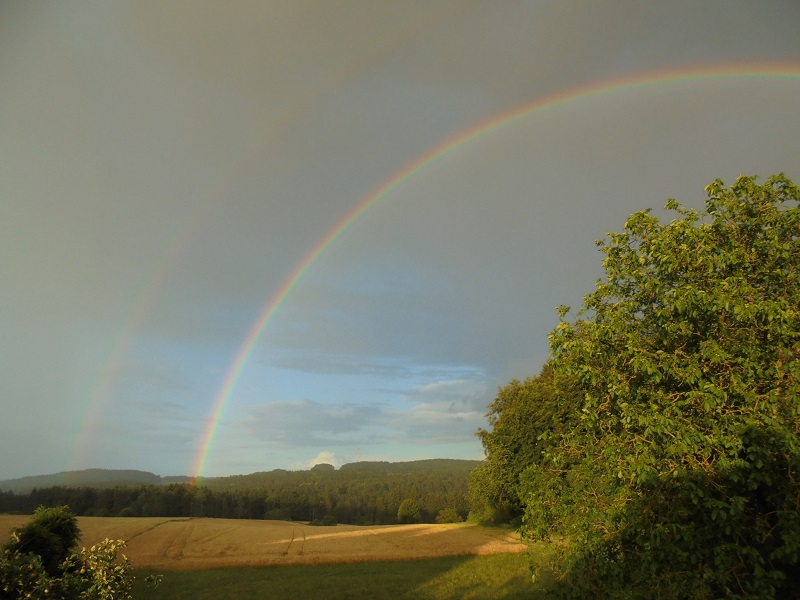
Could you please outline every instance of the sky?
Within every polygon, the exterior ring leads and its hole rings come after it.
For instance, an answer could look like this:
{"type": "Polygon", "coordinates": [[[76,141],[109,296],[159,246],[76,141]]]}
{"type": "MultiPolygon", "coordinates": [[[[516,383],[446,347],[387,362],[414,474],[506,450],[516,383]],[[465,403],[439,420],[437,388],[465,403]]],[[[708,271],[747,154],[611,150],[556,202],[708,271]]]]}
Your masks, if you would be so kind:
{"type": "Polygon", "coordinates": [[[595,240],[622,229],[628,214],[651,207],[659,216],[668,197],[701,209],[705,186],[717,178],[731,184],[739,174],[800,176],[800,5],[794,0],[557,1],[371,0],[32,2],[17,0],[0,6],[0,479],[88,468],[140,469],[158,474],[220,476],[368,460],[481,459],[483,450],[475,435],[500,385],[537,374],[548,357],[547,333],[557,325],[556,305],[578,306],[603,272],[595,240]]]}

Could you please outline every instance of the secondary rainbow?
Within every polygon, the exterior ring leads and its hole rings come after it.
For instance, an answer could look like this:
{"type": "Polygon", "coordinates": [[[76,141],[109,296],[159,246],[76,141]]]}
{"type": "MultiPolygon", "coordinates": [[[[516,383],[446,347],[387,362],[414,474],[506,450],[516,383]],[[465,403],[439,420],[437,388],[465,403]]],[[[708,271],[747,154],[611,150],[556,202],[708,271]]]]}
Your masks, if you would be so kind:
{"type": "Polygon", "coordinates": [[[75,470],[86,466],[90,450],[90,439],[110,398],[117,371],[134,339],[136,330],[148,313],[168,279],[170,272],[176,268],[182,254],[208,223],[209,218],[225,201],[224,191],[256,165],[266,145],[289,135],[293,125],[307,114],[313,113],[316,105],[325,95],[373,66],[379,58],[413,35],[418,29],[448,16],[447,7],[432,4],[413,18],[399,26],[393,35],[375,34],[365,40],[371,51],[352,56],[347,54],[316,83],[312,85],[276,119],[256,130],[251,140],[233,160],[220,179],[198,202],[196,207],[186,217],[180,230],[166,244],[159,261],[137,295],[129,303],[118,334],[110,346],[107,358],[100,370],[100,375],[89,390],[83,410],[76,420],[81,426],[71,453],[67,458],[66,470],[75,470]]]}
{"type": "Polygon", "coordinates": [[[368,210],[391,192],[433,165],[439,160],[475,140],[509,126],[537,112],[604,93],[689,80],[762,78],[767,79],[800,79],[800,65],[780,63],[771,64],[748,63],[731,65],[710,65],[645,73],[615,79],[599,81],[588,85],[554,93],[487,119],[447,139],[402,168],[360,201],[332,227],[309,251],[266,304],[244,338],[215,397],[201,437],[201,441],[191,473],[199,477],[203,475],[213,447],[218,427],[249,357],[260,338],[287,298],[308,272],[339,238],[355,225],[368,210]]]}

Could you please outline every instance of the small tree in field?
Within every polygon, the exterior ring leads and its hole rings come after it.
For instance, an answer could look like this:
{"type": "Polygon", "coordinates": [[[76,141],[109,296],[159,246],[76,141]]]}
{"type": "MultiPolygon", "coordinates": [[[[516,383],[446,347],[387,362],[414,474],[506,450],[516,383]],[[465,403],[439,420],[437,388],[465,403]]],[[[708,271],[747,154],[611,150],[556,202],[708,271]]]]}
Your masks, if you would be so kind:
{"type": "Polygon", "coordinates": [[[418,523],[420,519],[420,509],[418,503],[409,497],[401,502],[397,515],[398,521],[405,524],[418,523]]]}
{"type": "Polygon", "coordinates": [[[453,523],[460,523],[464,520],[457,510],[453,508],[443,508],[438,514],[436,518],[436,522],[440,524],[453,523]]]}
{"type": "Polygon", "coordinates": [[[800,234],[799,188],[783,176],[774,176],[761,186],[752,177],[741,177],[728,189],[718,180],[706,188],[709,197],[704,212],[685,209],[672,199],[666,205],[678,216],[665,226],[646,211],[630,216],[623,233],[611,234],[609,244],[602,244],[606,276],[588,296],[576,322],[561,321],[550,337],[555,371],[577,378],[584,394],[581,420],[546,457],[525,472],[526,530],[533,537],[562,534],[569,543],[561,567],[563,597],[688,598],[797,598],[800,587],[800,234]]]}

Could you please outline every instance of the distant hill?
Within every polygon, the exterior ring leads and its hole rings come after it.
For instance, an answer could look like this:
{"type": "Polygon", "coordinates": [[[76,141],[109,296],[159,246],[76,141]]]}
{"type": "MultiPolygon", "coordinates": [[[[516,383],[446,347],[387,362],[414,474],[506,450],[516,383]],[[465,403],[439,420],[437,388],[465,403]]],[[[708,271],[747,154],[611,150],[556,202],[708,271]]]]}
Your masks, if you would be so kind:
{"type": "Polygon", "coordinates": [[[0,491],[11,491],[17,494],[27,494],[32,490],[53,487],[105,487],[123,485],[160,484],[188,482],[191,478],[185,476],[163,477],[145,471],[131,470],[85,469],[86,470],[68,471],[45,475],[30,476],[0,481],[0,491]]]}
{"type": "MultiPolygon", "coordinates": [[[[5,492],[11,491],[17,494],[29,494],[31,490],[55,487],[93,487],[97,488],[130,485],[154,485],[174,483],[185,483],[196,480],[189,476],[169,476],[163,477],[150,472],[135,470],[87,469],[43,475],[38,475],[0,481],[0,491],[5,492]]],[[[395,475],[446,472],[451,474],[458,473],[467,473],[479,465],[482,461],[453,459],[427,459],[404,462],[366,461],[344,464],[338,471],[342,474],[356,477],[374,474],[395,475]]],[[[203,484],[228,483],[235,481],[238,487],[245,487],[249,484],[255,485],[284,473],[301,473],[306,471],[294,472],[276,468],[274,471],[215,478],[202,478],[203,484]]],[[[319,469],[313,468],[310,470],[319,473],[319,469]]]]}
{"type": "Polygon", "coordinates": [[[468,487],[470,474],[482,461],[441,459],[404,462],[358,462],[345,465],[338,469],[328,464],[319,464],[307,470],[289,471],[278,468],[272,471],[213,478],[161,477],[150,472],[94,469],[0,481],[0,513],[31,514],[39,505],[50,506],[69,505],[77,516],[172,517],[196,517],[286,520],[312,522],[325,520],[350,524],[397,524],[400,504],[408,498],[418,503],[420,521],[433,524],[443,510],[459,519],[467,519],[470,508],[468,487]]]}
{"type": "Polygon", "coordinates": [[[299,483],[309,481],[308,476],[314,475],[340,481],[365,480],[379,478],[427,477],[443,476],[467,478],[470,472],[483,461],[456,459],[426,459],[406,462],[366,461],[344,464],[337,470],[317,465],[309,470],[290,471],[282,469],[239,475],[201,479],[202,485],[212,489],[264,489],[271,488],[278,482],[290,481],[299,483]]]}
{"type": "Polygon", "coordinates": [[[464,469],[470,470],[480,465],[483,461],[475,460],[453,459],[426,459],[421,460],[402,462],[368,461],[363,461],[345,464],[340,467],[340,471],[345,471],[356,472],[360,471],[417,472],[427,472],[439,470],[464,469]]]}

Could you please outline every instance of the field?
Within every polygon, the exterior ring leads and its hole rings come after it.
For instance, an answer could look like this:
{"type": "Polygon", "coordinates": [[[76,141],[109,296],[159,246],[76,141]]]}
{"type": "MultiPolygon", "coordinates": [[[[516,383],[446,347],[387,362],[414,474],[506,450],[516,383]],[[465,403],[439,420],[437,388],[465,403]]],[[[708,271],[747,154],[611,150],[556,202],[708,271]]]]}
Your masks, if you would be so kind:
{"type": "MultiPolygon", "coordinates": [[[[78,517],[78,523],[82,533],[81,544],[88,547],[104,538],[123,539],[128,543],[125,553],[134,565],[158,570],[201,569],[216,567],[335,563],[416,559],[449,556],[478,555],[524,551],[526,547],[511,531],[464,524],[427,524],[367,527],[342,525],[331,527],[314,527],[295,522],[212,519],[112,518],[78,517]]],[[[0,515],[0,542],[5,542],[11,529],[26,522],[30,517],[0,515]]]]}
{"type": "MultiPolygon", "coordinates": [[[[157,590],[137,584],[136,599],[264,598],[416,598],[438,600],[461,598],[519,598],[535,596],[536,588],[532,584],[524,545],[512,531],[466,524],[313,527],[297,522],[173,518],[106,518],[78,517],[82,546],[89,546],[107,537],[128,542],[124,552],[133,565],[139,582],[150,573],[164,576],[157,590]]],[[[30,516],[0,515],[0,543],[7,541],[11,529],[27,522],[30,516]]]]}

